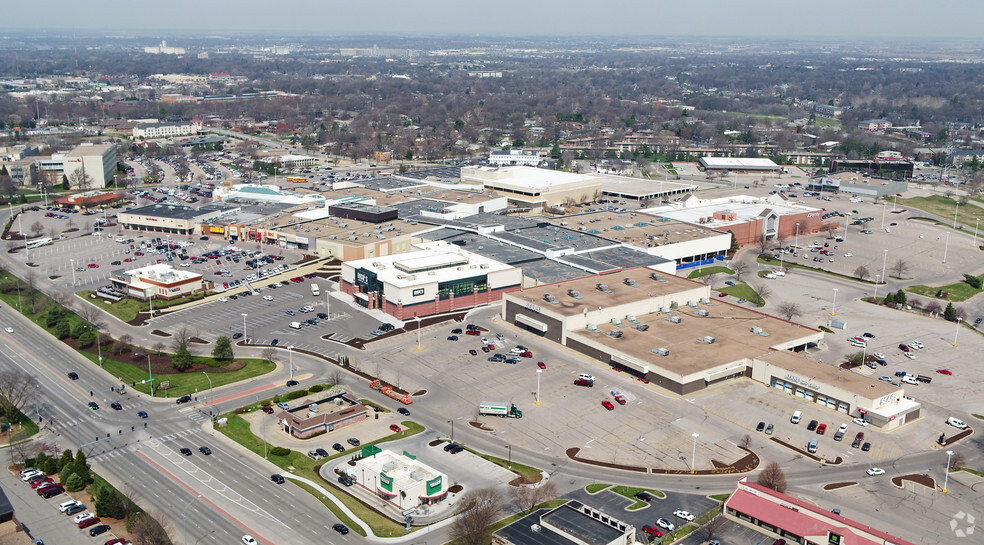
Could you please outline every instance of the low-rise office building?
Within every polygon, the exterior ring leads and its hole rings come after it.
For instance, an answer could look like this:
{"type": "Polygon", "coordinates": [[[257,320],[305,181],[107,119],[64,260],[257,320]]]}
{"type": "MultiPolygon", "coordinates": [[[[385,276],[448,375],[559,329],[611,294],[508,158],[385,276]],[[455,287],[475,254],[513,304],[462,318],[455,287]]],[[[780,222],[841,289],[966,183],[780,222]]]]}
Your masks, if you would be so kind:
{"type": "Polygon", "coordinates": [[[153,298],[160,299],[172,299],[206,290],[207,286],[203,279],[203,275],[189,270],[175,269],[167,264],[153,264],[141,268],[116,272],[110,277],[110,281],[115,289],[137,299],[145,300],[153,298]]]}
{"type": "Polygon", "coordinates": [[[187,235],[195,234],[201,230],[202,226],[235,209],[214,205],[207,205],[197,208],[182,205],[164,204],[154,204],[119,212],[118,218],[121,229],[187,235]]]}
{"type": "Polygon", "coordinates": [[[280,412],[277,417],[282,430],[295,437],[304,439],[324,433],[330,433],[340,428],[366,420],[369,414],[368,407],[364,405],[355,398],[343,392],[339,393],[317,400],[302,400],[297,407],[280,412]]]}
{"type": "Polygon", "coordinates": [[[507,150],[494,150],[489,153],[489,164],[497,166],[507,166],[513,165],[536,166],[543,160],[538,153],[531,151],[516,149],[511,149],[507,150]]]}
{"type": "Polygon", "coordinates": [[[202,124],[200,119],[195,119],[190,121],[178,123],[162,123],[140,124],[132,128],[132,135],[134,139],[145,139],[168,138],[197,135],[202,129],[202,124]]]}
{"type": "Polygon", "coordinates": [[[118,165],[116,144],[104,144],[82,143],[61,157],[64,177],[65,175],[72,185],[73,189],[95,189],[107,187],[113,181],[118,165]],[[88,182],[88,187],[79,187],[77,181],[83,174],[88,182]]]}
{"type": "Polygon", "coordinates": [[[699,161],[701,166],[706,170],[711,171],[742,172],[769,172],[777,174],[783,169],[772,160],[763,158],[714,157],[701,157],[699,161]]]}
{"type": "Polygon", "coordinates": [[[343,262],[339,290],[351,295],[359,305],[372,309],[378,308],[401,320],[486,305],[501,299],[504,293],[519,289],[522,278],[521,270],[443,242],[414,244],[417,250],[397,255],[343,262]]]}

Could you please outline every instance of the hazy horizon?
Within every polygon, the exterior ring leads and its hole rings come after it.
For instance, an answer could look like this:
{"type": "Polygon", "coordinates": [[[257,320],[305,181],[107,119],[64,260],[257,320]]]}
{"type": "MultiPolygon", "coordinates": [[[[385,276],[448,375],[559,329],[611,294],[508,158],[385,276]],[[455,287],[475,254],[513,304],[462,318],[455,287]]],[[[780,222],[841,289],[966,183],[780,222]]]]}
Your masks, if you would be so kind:
{"type": "Polygon", "coordinates": [[[763,0],[699,0],[687,3],[634,0],[600,8],[598,4],[577,1],[541,0],[534,2],[504,0],[494,3],[434,0],[424,3],[384,0],[363,4],[340,0],[323,2],[301,0],[285,5],[253,0],[174,0],[167,4],[140,5],[120,0],[98,1],[99,8],[73,0],[49,0],[41,17],[36,6],[19,3],[6,6],[0,33],[21,34],[33,32],[48,34],[98,34],[114,36],[180,35],[211,36],[257,34],[282,37],[340,36],[491,38],[648,38],[719,37],[723,39],[854,41],[886,40],[897,41],[982,40],[978,22],[984,17],[984,1],[950,0],[945,8],[928,9],[926,1],[898,0],[893,2],[832,0],[822,3],[797,0],[779,3],[763,0]]]}

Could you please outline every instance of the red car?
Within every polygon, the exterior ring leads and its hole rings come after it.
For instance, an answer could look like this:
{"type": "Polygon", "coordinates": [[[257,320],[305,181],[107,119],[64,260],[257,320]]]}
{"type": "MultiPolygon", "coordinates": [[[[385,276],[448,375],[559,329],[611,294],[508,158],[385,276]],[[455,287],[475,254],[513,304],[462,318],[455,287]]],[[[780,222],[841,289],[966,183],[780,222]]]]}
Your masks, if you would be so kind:
{"type": "Polygon", "coordinates": [[[126,540],[122,538],[114,538],[105,542],[104,545],[122,545],[126,543],[126,540]]]}
{"type": "Polygon", "coordinates": [[[480,331],[473,329],[470,329],[466,330],[465,334],[469,335],[478,336],[481,334],[480,331]]]}
{"type": "Polygon", "coordinates": [[[78,528],[82,529],[87,527],[92,526],[101,522],[100,518],[96,517],[83,520],[78,523],[78,528]]]}
{"type": "Polygon", "coordinates": [[[826,430],[826,424],[820,423],[822,424],[819,424],[816,430],[816,434],[824,435],[826,430]]]}
{"type": "Polygon", "coordinates": [[[947,369],[939,369],[935,371],[939,374],[947,375],[951,375],[953,374],[952,371],[951,371],[947,369]]]}
{"type": "Polygon", "coordinates": [[[614,405],[611,402],[607,400],[603,400],[601,403],[603,407],[610,411],[615,409],[614,405]]]}
{"type": "Polygon", "coordinates": [[[399,425],[393,424],[392,424],[389,426],[392,431],[396,432],[400,432],[403,430],[402,429],[399,425]]]}
{"type": "Polygon", "coordinates": [[[44,486],[51,486],[46,483],[53,483],[53,479],[47,476],[43,478],[30,483],[32,488],[36,489],[40,488],[44,486]]]}
{"type": "Polygon", "coordinates": [[[637,380],[645,384],[649,384],[650,382],[647,378],[643,377],[638,377],[637,380]]]}
{"type": "Polygon", "coordinates": [[[98,264],[94,263],[90,263],[86,266],[89,268],[98,268],[99,266],[98,264]]]}
{"type": "Polygon", "coordinates": [[[724,292],[720,292],[718,296],[721,297],[726,297],[728,294],[724,292]]]}
{"type": "Polygon", "coordinates": [[[546,366],[544,362],[543,361],[539,361],[538,363],[537,361],[537,366],[541,369],[546,369],[546,366]]]}
{"type": "Polygon", "coordinates": [[[262,411],[265,413],[269,414],[273,414],[274,412],[273,408],[270,406],[262,406],[262,411]]]}
{"type": "Polygon", "coordinates": [[[658,528],[654,526],[647,525],[642,527],[642,530],[648,534],[657,537],[662,537],[662,532],[658,528]]]}
{"type": "Polygon", "coordinates": [[[494,344],[489,344],[486,346],[490,349],[488,350],[495,350],[495,348],[496,348],[494,344]]]}
{"type": "Polygon", "coordinates": [[[140,251],[137,251],[133,254],[136,256],[141,257],[145,255],[144,253],[140,251]]]}
{"type": "Polygon", "coordinates": [[[627,403],[626,402],[625,398],[621,395],[616,395],[614,398],[617,403],[621,405],[625,405],[627,403]]]}

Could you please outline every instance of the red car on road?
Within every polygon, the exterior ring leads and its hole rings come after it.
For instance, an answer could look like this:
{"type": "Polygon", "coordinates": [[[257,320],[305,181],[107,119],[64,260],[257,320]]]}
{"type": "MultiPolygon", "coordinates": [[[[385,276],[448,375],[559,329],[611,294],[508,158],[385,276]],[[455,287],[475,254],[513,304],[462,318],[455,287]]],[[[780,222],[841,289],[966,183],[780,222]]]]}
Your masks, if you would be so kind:
{"type": "Polygon", "coordinates": [[[537,361],[537,366],[541,369],[546,369],[546,366],[544,362],[543,361],[539,361],[538,363],[537,361]]]}
{"type": "Polygon", "coordinates": [[[939,374],[947,375],[951,375],[953,374],[952,371],[951,371],[947,369],[939,369],[935,371],[939,374]]]}
{"type": "Polygon", "coordinates": [[[607,400],[603,400],[601,403],[603,407],[610,411],[614,410],[614,406],[611,402],[607,400]]]}
{"type": "Polygon", "coordinates": [[[613,397],[617,403],[621,405],[625,405],[627,403],[626,402],[625,398],[621,395],[617,395],[613,397]]]}

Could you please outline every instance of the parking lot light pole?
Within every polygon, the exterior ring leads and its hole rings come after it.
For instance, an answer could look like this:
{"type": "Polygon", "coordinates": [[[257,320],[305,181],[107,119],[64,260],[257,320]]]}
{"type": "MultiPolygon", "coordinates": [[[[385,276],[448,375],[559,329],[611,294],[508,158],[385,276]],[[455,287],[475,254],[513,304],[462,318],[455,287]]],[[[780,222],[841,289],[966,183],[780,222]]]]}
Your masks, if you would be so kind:
{"type": "Polygon", "coordinates": [[[421,319],[418,315],[416,318],[415,316],[417,323],[417,349],[421,351],[421,337],[420,339],[421,331],[420,332],[421,324],[421,319]]]}
{"type": "Polygon", "coordinates": [[[877,300],[877,292],[880,276],[881,275],[876,274],[876,280],[874,288],[874,299],[877,300]]]}
{"type": "Polygon", "coordinates": [[[954,217],[953,228],[956,229],[956,225],[959,207],[959,202],[958,200],[955,204],[955,212],[954,217]]]}
{"type": "Polygon", "coordinates": [[[884,249],[883,254],[883,269],[881,277],[885,280],[887,285],[887,278],[886,274],[887,256],[888,249],[884,249]]]}
{"type": "Polygon", "coordinates": [[[289,357],[289,378],[293,380],[292,352],[292,351],[294,347],[292,346],[288,346],[287,349],[289,357]]]}
{"type": "Polygon", "coordinates": [[[798,251],[798,234],[800,223],[795,223],[796,229],[794,243],[794,251],[798,251]]]}
{"type": "Polygon", "coordinates": [[[945,469],[945,473],[944,484],[942,489],[942,493],[947,493],[948,475],[950,466],[950,462],[954,452],[950,450],[946,451],[948,459],[947,464],[945,469]]]}
{"type": "Polygon", "coordinates": [[[244,344],[248,344],[247,330],[246,323],[246,319],[248,315],[247,313],[242,313],[243,321],[243,334],[244,344]]]}
{"type": "Polygon", "coordinates": [[[70,259],[70,263],[72,274],[72,282],[73,288],[76,284],[75,268],[74,264],[75,260],[74,259],[70,259]]]}
{"type": "Polygon", "coordinates": [[[536,374],[537,372],[537,385],[536,404],[540,406],[540,378],[542,373],[542,369],[537,369],[536,374]]]}
{"type": "Polygon", "coordinates": [[[835,316],[836,301],[836,297],[838,289],[839,288],[833,288],[833,296],[832,307],[831,316],[835,316]]]}
{"type": "Polygon", "coordinates": [[[980,220],[980,218],[977,218],[975,224],[975,230],[973,242],[973,246],[975,247],[977,246],[976,241],[978,233],[978,229],[980,220]]]}
{"type": "Polygon", "coordinates": [[[696,443],[698,436],[699,438],[699,433],[693,433],[692,436],[694,438],[692,459],[691,474],[695,474],[695,465],[696,443]]]}
{"type": "Polygon", "coordinates": [[[948,249],[949,231],[946,235],[944,251],[942,263],[946,264],[946,260],[948,249]]]}
{"type": "Polygon", "coordinates": [[[962,319],[961,317],[957,317],[956,320],[957,325],[955,333],[953,346],[956,347],[957,345],[957,337],[959,332],[960,326],[962,319]]]}
{"type": "Polygon", "coordinates": [[[884,229],[884,223],[885,215],[887,207],[887,202],[883,202],[883,213],[881,223],[881,228],[884,229]]]}

